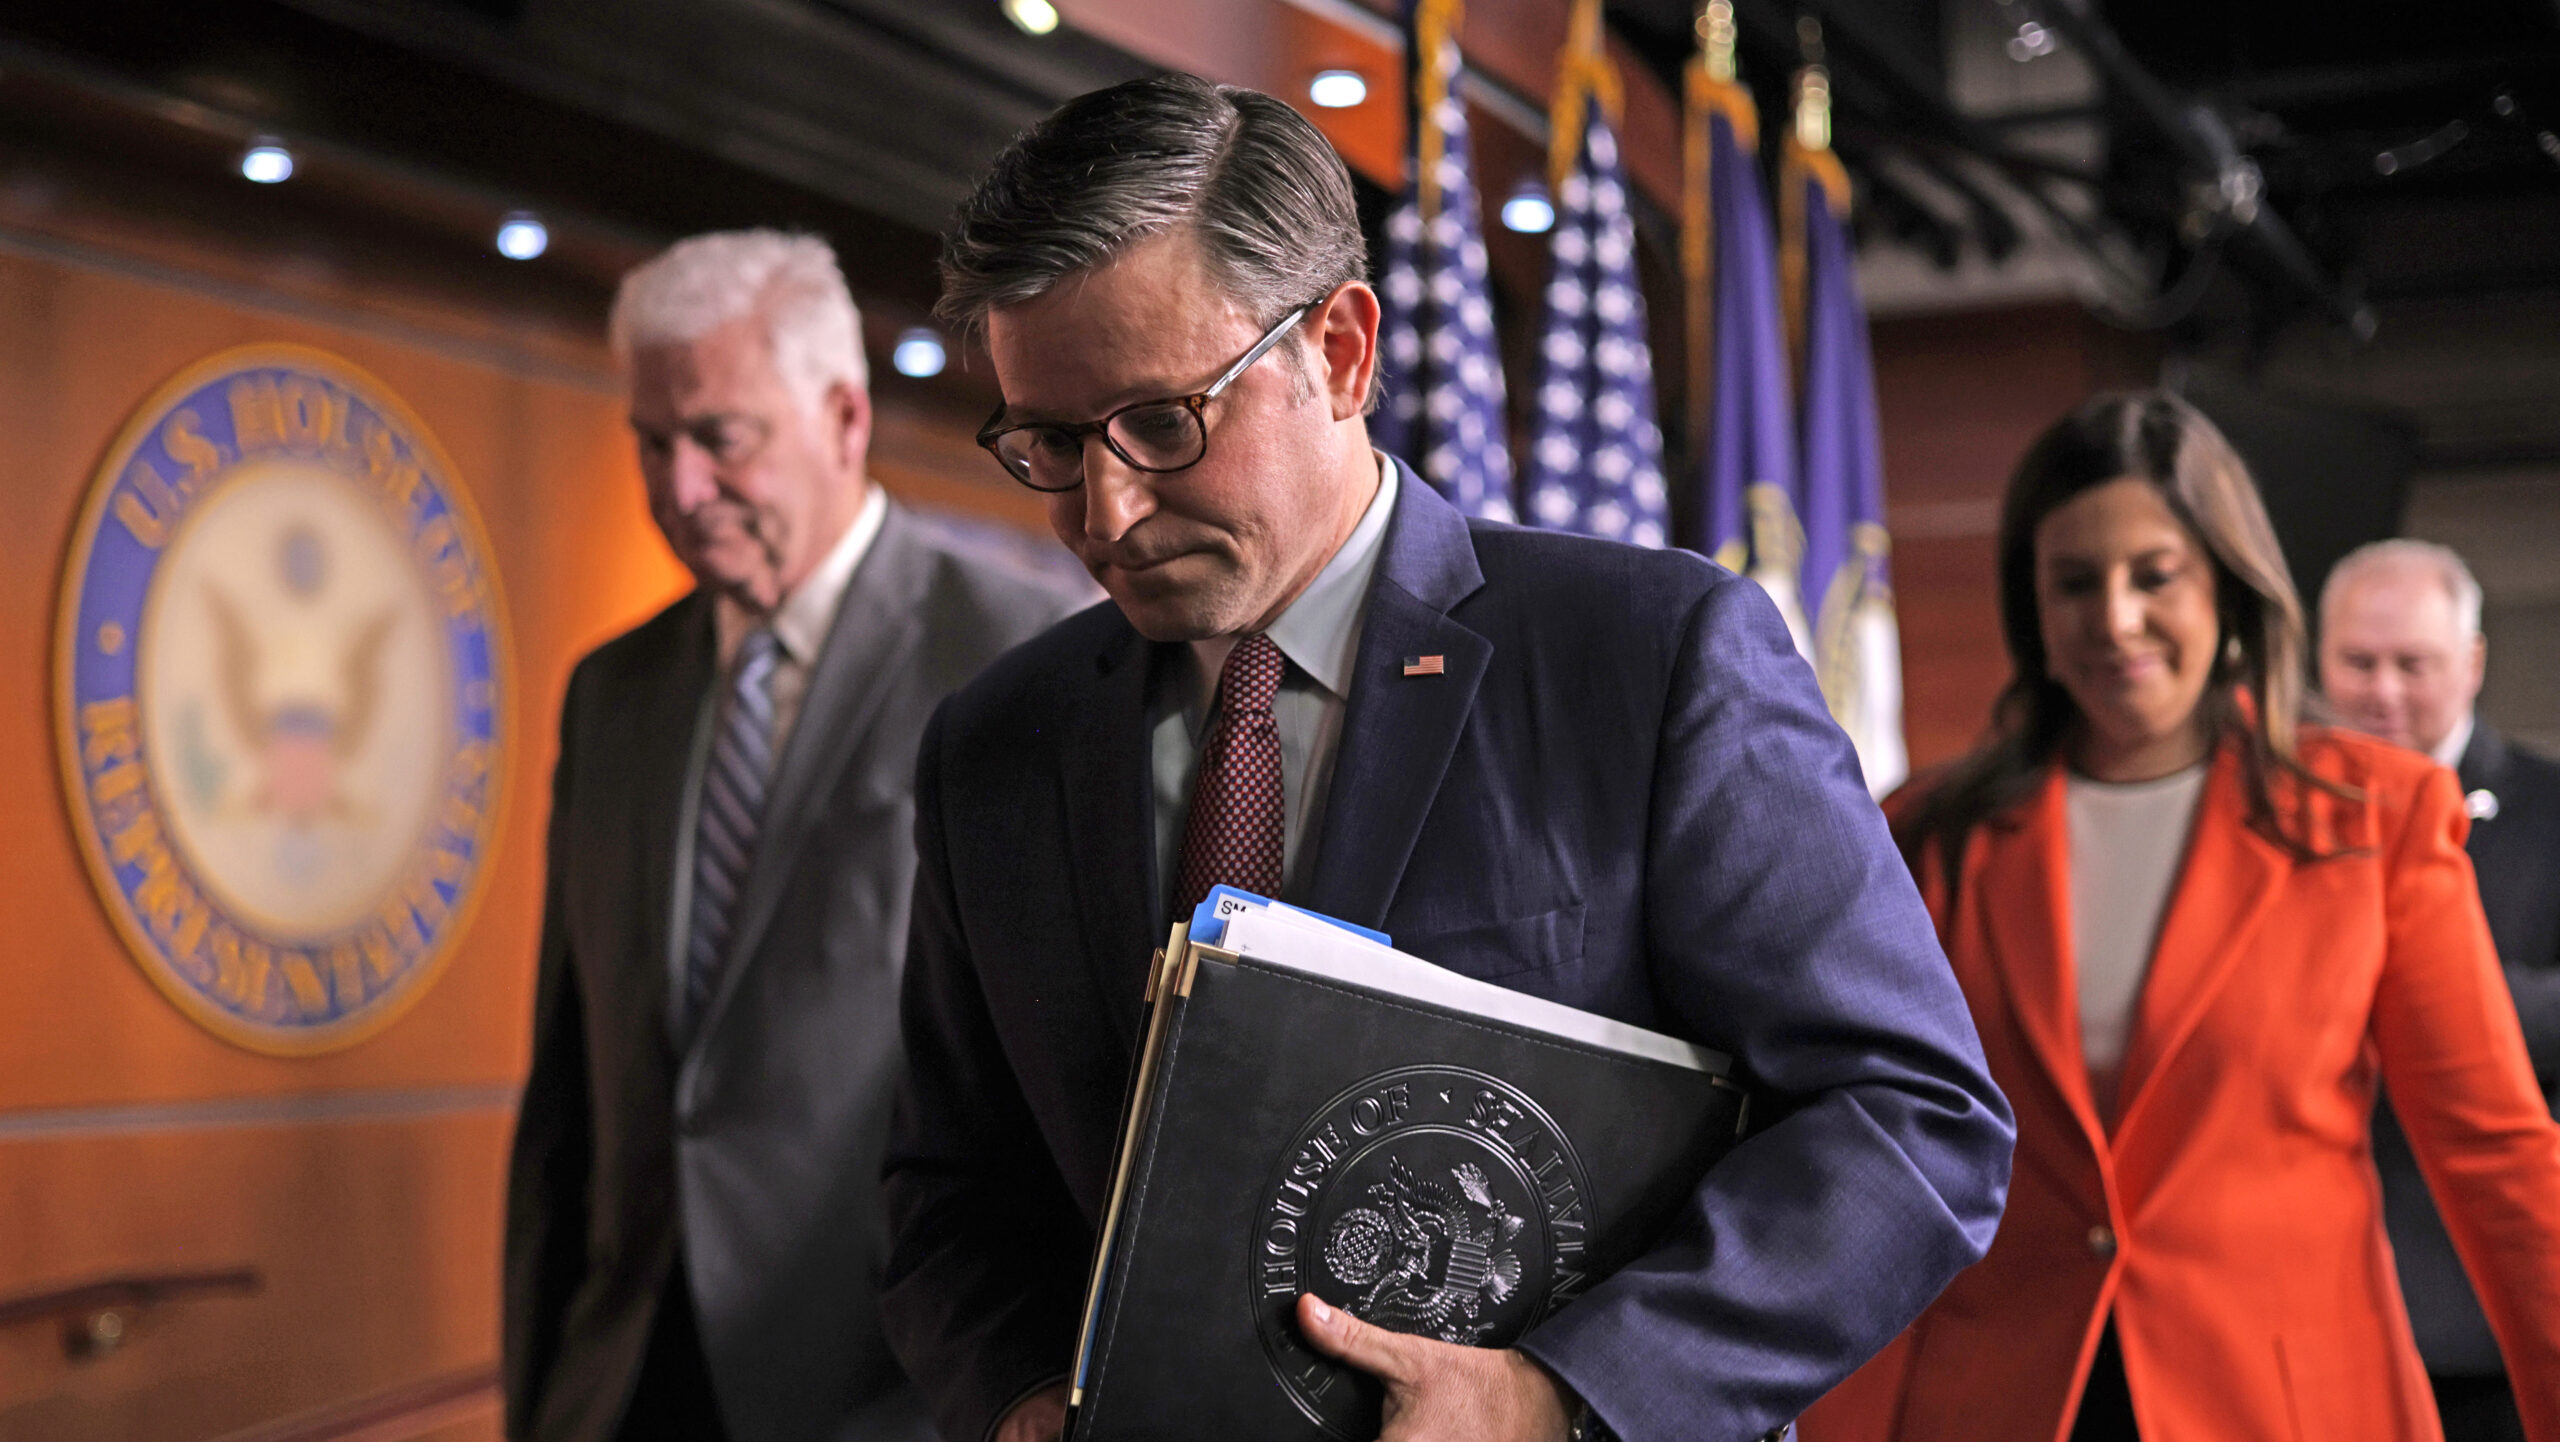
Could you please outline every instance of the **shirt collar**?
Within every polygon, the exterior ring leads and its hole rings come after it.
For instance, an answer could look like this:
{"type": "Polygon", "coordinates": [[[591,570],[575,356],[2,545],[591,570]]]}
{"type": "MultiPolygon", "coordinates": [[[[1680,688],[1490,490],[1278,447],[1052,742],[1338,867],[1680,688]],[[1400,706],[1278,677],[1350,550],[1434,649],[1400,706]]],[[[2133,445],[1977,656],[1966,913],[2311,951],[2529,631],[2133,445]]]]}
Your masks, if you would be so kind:
{"type": "Polygon", "coordinates": [[[2461,760],[2469,745],[2476,727],[2476,713],[2466,712],[2460,721],[2432,753],[2434,759],[2441,765],[2458,770],[2461,760]]]}
{"type": "MultiPolygon", "coordinates": [[[[1347,700],[1369,591],[1398,491],[1400,469],[1381,453],[1373,452],[1379,467],[1379,487],[1354,529],[1307,587],[1264,632],[1290,662],[1336,697],[1347,700]]],[[[1191,643],[1203,707],[1233,637],[1191,643]]]]}
{"type": "MultiPolygon", "coordinates": [[[[807,578],[785,598],[770,622],[786,658],[805,668],[814,666],[829,633],[845,589],[884,524],[887,510],[886,493],[873,482],[860,512],[807,578]]],[[[723,596],[716,610],[719,650],[724,666],[735,654],[738,643],[757,620],[745,608],[723,596]]]]}

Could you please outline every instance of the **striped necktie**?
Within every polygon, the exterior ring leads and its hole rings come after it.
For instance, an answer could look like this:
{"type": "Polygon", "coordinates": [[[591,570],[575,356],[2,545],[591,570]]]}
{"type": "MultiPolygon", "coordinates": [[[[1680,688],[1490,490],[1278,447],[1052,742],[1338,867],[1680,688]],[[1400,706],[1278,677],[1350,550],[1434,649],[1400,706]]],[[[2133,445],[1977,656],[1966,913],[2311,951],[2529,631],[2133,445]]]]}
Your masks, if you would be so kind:
{"type": "Polygon", "coordinates": [[[721,711],[699,801],[681,1031],[688,1039],[708,1006],[725,963],[740,894],[754,858],[773,758],[774,712],[769,686],[778,658],[778,642],[770,628],[758,627],[743,637],[731,676],[731,687],[721,711]]]}

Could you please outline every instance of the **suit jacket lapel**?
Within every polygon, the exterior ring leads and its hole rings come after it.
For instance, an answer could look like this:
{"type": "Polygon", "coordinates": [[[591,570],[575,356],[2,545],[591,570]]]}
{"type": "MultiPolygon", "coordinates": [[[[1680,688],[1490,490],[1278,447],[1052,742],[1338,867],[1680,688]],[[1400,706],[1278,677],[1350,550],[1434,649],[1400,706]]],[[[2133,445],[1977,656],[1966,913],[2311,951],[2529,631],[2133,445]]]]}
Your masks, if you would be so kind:
{"type": "Polygon", "coordinates": [[[868,736],[871,722],[901,674],[920,634],[917,599],[923,585],[923,556],[906,513],[892,504],[873,543],[848,581],[770,784],[766,810],[733,927],[730,957],[695,1035],[697,1041],[712,1032],[775,913],[805,835],[848,762],[868,736]]]}
{"type": "Polygon", "coordinates": [[[1103,1005],[1126,1046],[1134,1050],[1148,959],[1162,938],[1161,920],[1153,914],[1157,892],[1148,687],[1157,648],[1122,621],[1116,637],[1094,658],[1093,691],[1081,697],[1062,698],[1061,710],[1070,720],[1058,730],[1058,758],[1069,876],[1089,965],[1103,1005]]]}
{"type": "Polygon", "coordinates": [[[711,594],[697,589],[683,604],[689,610],[675,624],[673,645],[652,685],[628,702],[631,709],[622,719],[629,749],[624,763],[635,799],[633,869],[629,890],[638,911],[636,961],[645,973],[625,993],[643,1004],[649,1036],[664,1038],[674,930],[675,867],[691,754],[706,697],[718,682],[711,594]]]}
{"type": "Polygon", "coordinates": [[[1397,502],[1372,583],[1311,883],[1304,905],[1371,928],[1382,926],[1409,857],[1460,738],[1494,650],[1488,639],[1448,618],[1446,612],[1484,584],[1466,521],[1408,468],[1401,472],[1397,502]],[[1408,677],[1402,671],[1404,657],[1443,656],[1446,674],[1408,677]]]}
{"type": "Polygon", "coordinates": [[[2199,801],[2187,853],[2161,927],[2131,1032],[2119,1090],[2119,1135],[2136,1119],[2150,1084],[2185,1042],[2237,961],[2246,954],[2255,931],[2293,867],[2291,856],[2245,823],[2248,809],[2238,746],[2226,743],[2217,754],[2199,801]]]}
{"type": "Polygon", "coordinates": [[[2056,763],[2018,816],[1986,825],[1984,855],[1964,884],[1975,889],[1984,911],[1990,960],[2033,1054],[2086,1133],[2094,1151],[2106,1153],[2105,1131],[2097,1113],[2080,1036],[2068,858],[2068,830],[2063,769],[2056,763]]]}

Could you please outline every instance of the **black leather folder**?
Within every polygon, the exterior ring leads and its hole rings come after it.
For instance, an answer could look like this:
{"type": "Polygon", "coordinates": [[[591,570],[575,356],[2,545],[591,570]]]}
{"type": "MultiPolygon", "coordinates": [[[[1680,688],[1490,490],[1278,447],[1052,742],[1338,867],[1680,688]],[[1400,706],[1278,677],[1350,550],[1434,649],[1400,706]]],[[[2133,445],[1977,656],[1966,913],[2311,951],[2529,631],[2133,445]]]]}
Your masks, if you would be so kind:
{"type": "Polygon", "coordinates": [[[1506,1347],[1646,1248],[1740,1132],[1745,1096],[1720,1055],[1431,967],[1367,941],[1326,946],[1316,933],[1242,921],[1216,929],[1247,951],[1193,942],[1179,925],[1151,974],[1148,1016],[1074,1375],[1073,1442],[1305,1442],[1376,1437],[1382,1394],[1371,1379],[1309,1350],[1294,1320],[1295,1299],[1306,1290],[1377,1325],[1469,1345],[1506,1347]]]}

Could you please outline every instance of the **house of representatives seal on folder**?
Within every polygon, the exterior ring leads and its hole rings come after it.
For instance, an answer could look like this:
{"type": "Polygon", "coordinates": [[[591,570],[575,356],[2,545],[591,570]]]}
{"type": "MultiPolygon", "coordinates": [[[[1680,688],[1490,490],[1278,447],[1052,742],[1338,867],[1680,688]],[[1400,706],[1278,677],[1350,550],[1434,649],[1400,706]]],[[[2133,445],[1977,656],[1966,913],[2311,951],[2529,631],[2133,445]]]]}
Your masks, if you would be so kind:
{"type": "Polygon", "coordinates": [[[1215,1436],[1222,1442],[1308,1442],[1376,1436],[1381,1392],[1369,1378],[1309,1349],[1294,1323],[1295,1298],[1307,1291],[1376,1325],[1463,1345],[1506,1347],[1646,1248],[1742,1130],[1745,1097],[1726,1057],[1703,1047],[1450,972],[1393,949],[1385,936],[1220,886],[1170,937],[1150,973],[1145,1021],[1073,1371],[1073,1442],[1215,1436]]]}

